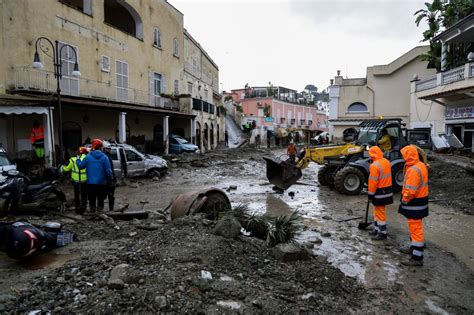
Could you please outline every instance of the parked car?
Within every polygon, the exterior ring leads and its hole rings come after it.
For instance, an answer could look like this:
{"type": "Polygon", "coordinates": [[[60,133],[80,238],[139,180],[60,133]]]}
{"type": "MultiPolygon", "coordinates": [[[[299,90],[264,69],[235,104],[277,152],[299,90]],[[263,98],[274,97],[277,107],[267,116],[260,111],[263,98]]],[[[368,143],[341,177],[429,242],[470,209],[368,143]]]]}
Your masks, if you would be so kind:
{"type": "Polygon", "coordinates": [[[185,139],[182,137],[178,135],[171,134],[170,136],[169,134],[169,152],[171,153],[175,153],[179,154],[184,152],[189,153],[200,153],[199,147],[197,145],[190,143],[185,139]]]}
{"type": "Polygon", "coordinates": [[[15,164],[9,159],[6,151],[4,148],[0,147],[0,182],[2,182],[7,178],[1,175],[3,171],[7,171],[12,169],[16,170],[17,168],[15,164]]]}
{"type": "MultiPolygon", "coordinates": [[[[159,177],[166,173],[168,168],[167,161],[160,157],[159,156],[144,154],[140,152],[134,147],[130,145],[124,144],[110,143],[104,140],[104,146],[110,146],[114,172],[117,177],[134,177],[145,176],[151,178],[157,176],[159,177]]],[[[86,146],[90,148],[90,145],[86,146]]]]}

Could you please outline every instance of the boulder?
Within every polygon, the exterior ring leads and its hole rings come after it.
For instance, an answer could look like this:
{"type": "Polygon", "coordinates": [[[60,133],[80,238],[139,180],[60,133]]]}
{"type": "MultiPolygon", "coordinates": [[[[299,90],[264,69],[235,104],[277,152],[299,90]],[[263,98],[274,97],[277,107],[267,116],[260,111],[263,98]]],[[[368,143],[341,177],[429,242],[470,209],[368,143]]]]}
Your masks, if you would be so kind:
{"type": "Polygon", "coordinates": [[[131,266],[127,264],[121,264],[114,267],[111,272],[109,280],[109,283],[116,280],[120,280],[124,283],[131,284],[138,284],[143,277],[143,275],[137,271],[131,266]]]}
{"type": "Polygon", "coordinates": [[[235,238],[240,234],[241,226],[239,222],[235,217],[231,216],[225,216],[217,222],[216,226],[214,229],[213,234],[218,235],[231,239],[235,238]]]}
{"type": "Polygon", "coordinates": [[[289,261],[306,260],[310,259],[310,256],[308,252],[303,248],[291,243],[286,243],[284,244],[279,244],[274,247],[272,251],[273,256],[278,260],[284,261],[285,262],[289,261]]]}

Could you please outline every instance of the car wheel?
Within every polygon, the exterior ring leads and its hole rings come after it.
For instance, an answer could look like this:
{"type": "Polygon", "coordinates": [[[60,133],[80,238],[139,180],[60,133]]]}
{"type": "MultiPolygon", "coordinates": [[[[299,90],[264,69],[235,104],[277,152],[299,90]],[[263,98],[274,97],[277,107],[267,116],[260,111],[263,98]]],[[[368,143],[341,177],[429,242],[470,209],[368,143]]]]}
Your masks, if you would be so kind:
{"type": "Polygon", "coordinates": [[[160,178],[161,177],[161,173],[156,169],[151,169],[147,171],[146,176],[147,178],[152,179],[156,177],[160,178]]]}
{"type": "Polygon", "coordinates": [[[324,165],[324,166],[320,168],[317,175],[318,181],[321,185],[325,186],[334,187],[334,179],[336,167],[328,166],[329,165],[324,165]]]}
{"type": "Polygon", "coordinates": [[[402,190],[404,181],[404,164],[402,163],[398,163],[392,167],[392,186],[393,192],[399,192],[402,190]]]}

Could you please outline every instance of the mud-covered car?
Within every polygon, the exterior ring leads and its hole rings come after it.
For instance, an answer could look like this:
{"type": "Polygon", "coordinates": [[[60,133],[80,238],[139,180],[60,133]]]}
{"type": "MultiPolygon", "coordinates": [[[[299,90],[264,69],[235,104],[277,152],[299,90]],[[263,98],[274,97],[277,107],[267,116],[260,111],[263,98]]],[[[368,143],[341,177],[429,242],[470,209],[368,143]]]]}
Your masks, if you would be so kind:
{"type": "Polygon", "coordinates": [[[111,149],[111,153],[113,164],[113,169],[116,176],[134,177],[145,176],[151,178],[156,176],[159,177],[166,173],[168,169],[167,161],[158,156],[154,155],[143,154],[131,145],[110,143],[104,142],[104,146],[109,146],[111,149]]]}

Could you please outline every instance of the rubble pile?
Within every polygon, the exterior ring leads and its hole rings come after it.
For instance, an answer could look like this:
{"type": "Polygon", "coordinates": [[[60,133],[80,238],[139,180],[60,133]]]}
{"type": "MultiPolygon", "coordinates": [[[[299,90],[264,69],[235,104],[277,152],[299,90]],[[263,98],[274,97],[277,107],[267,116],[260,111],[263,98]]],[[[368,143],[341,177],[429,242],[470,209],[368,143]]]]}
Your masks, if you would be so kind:
{"type": "Polygon", "coordinates": [[[362,304],[369,305],[370,296],[354,279],[346,277],[322,258],[309,257],[308,253],[294,254],[295,249],[291,247],[291,253],[287,253],[285,248],[268,248],[264,241],[242,235],[234,239],[215,235],[216,223],[210,222],[201,215],[184,217],[163,225],[155,231],[136,230],[137,235],[110,242],[98,253],[85,256],[79,260],[68,262],[61,268],[48,272],[23,289],[18,290],[15,297],[5,301],[3,311],[29,312],[36,310],[58,313],[81,312],[157,312],[162,311],[181,312],[218,312],[235,311],[246,313],[282,313],[308,311],[339,313],[361,309],[362,304]],[[276,260],[274,255],[285,261],[276,260]]]}

